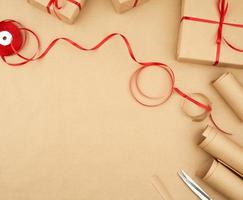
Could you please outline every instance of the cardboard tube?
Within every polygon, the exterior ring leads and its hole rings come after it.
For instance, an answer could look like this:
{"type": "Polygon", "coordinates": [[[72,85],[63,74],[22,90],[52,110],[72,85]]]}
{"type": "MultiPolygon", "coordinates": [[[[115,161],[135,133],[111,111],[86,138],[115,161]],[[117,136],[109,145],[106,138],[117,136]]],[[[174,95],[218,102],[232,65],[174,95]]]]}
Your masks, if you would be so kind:
{"type": "Polygon", "coordinates": [[[229,199],[234,200],[242,200],[243,198],[243,180],[233,172],[229,169],[220,163],[215,160],[214,160],[208,170],[206,170],[206,174],[204,175],[203,176],[203,181],[205,182],[209,185],[214,189],[222,194],[229,199]]]}
{"type": "Polygon", "coordinates": [[[243,176],[243,148],[239,145],[235,143],[223,134],[216,129],[210,126],[207,126],[202,135],[203,136],[203,140],[199,145],[202,149],[210,154],[217,159],[220,160],[228,166],[239,173],[239,175],[243,176]]]}
{"type": "Polygon", "coordinates": [[[213,85],[218,92],[224,99],[227,103],[232,109],[242,122],[243,120],[243,87],[233,75],[234,74],[229,73],[225,73],[216,80],[213,83],[213,85]]]}
{"type": "Polygon", "coordinates": [[[161,196],[163,200],[173,200],[170,194],[166,188],[164,184],[163,184],[158,176],[153,176],[151,181],[152,183],[152,184],[159,193],[161,196]]]}

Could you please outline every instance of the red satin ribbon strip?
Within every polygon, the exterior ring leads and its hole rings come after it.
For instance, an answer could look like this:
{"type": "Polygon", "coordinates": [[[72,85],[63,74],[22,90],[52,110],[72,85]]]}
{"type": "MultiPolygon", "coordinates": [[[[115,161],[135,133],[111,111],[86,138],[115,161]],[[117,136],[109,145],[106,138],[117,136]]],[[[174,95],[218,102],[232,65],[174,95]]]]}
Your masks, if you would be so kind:
{"type": "MultiPolygon", "coordinates": [[[[15,54],[25,61],[17,63],[11,63],[6,60],[5,56],[2,56],[2,60],[9,65],[17,67],[17,66],[21,66],[29,62],[37,60],[44,58],[59,41],[64,41],[70,44],[80,50],[85,51],[94,51],[100,48],[110,40],[115,37],[120,37],[125,44],[127,48],[130,58],[142,67],[135,71],[131,77],[130,86],[130,90],[132,95],[136,101],[145,106],[152,106],[152,107],[160,105],[166,102],[171,96],[174,91],[178,93],[182,97],[187,99],[198,106],[210,112],[212,110],[208,106],[201,103],[189,97],[180,90],[178,88],[174,87],[175,83],[175,77],[173,72],[171,68],[170,68],[165,64],[158,62],[142,62],[137,60],[133,51],[130,43],[127,38],[123,35],[119,33],[113,33],[107,36],[96,45],[90,48],[86,48],[80,45],[72,40],[68,38],[63,37],[54,39],[43,52],[38,56],[40,49],[41,43],[40,45],[40,40],[36,33],[29,29],[25,28],[21,26],[19,30],[30,33],[33,35],[37,42],[37,49],[33,56],[29,58],[21,55],[18,51],[14,49],[14,46],[11,46],[15,54]],[[167,72],[171,82],[171,88],[169,93],[165,99],[161,103],[153,105],[144,104],[143,102],[138,100],[132,88],[135,79],[135,84],[136,88],[142,96],[146,97],[150,99],[154,98],[144,94],[140,88],[138,82],[139,74],[145,69],[150,67],[159,67],[167,72]]],[[[160,97],[156,98],[159,99],[160,97]]]]}
{"type": "Polygon", "coordinates": [[[230,132],[224,131],[223,129],[218,126],[213,117],[211,113],[209,116],[209,117],[211,121],[216,128],[223,133],[230,135],[234,135],[230,132]]]}
{"type": "Polygon", "coordinates": [[[137,6],[139,1],[140,0],[134,0],[133,8],[137,6]]]}
{"type": "Polygon", "coordinates": [[[212,110],[211,106],[209,105],[207,105],[203,104],[187,95],[187,94],[184,93],[179,89],[175,87],[174,90],[176,92],[181,96],[186,99],[195,104],[196,105],[197,105],[202,108],[209,112],[213,111],[212,110]]]}
{"type": "Polygon", "coordinates": [[[50,0],[48,3],[46,9],[47,7],[47,11],[50,15],[51,13],[51,6],[57,1],[55,0],[50,0]]]}
{"type": "Polygon", "coordinates": [[[185,20],[200,22],[205,23],[214,24],[218,24],[218,26],[216,42],[217,47],[216,48],[216,56],[215,60],[214,65],[218,65],[220,61],[220,58],[222,46],[222,41],[226,41],[224,42],[231,48],[239,52],[243,52],[243,50],[240,49],[235,47],[223,37],[223,26],[225,25],[234,27],[239,28],[243,28],[243,24],[231,23],[225,22],[225,18],[227,14],[229,6],[228,1],[226,4],[226,0],[218,0],[217,3],[218,10],[219,16],[219,21],[194,17],[188,16],[184,16],[181,18],[181,22],[185,20]]]}
{"type": "MultiPolygon", "coordinates": [[[[59,10],[63,7],[59,6],[58,1],[59,0],[50,0],[49,3],[48,2],[46,9],[47,7],[47,11],[50,15],[51,13],[51,8],[53,5],[54,11],[56,16],[58,17],[56,10],[56,9],[59,10]]],[[[82,7],[80,3],[75,0],[66,0],[71,3],[72,3],[77,6],[78,6],[78,7],[80,11],[82,7]]]]}
{"type": "Polygon", "coordinates": [[[243,53],[243,49],[241,49],[237,47],[236,47],[230,43],[225,39],[224,38],[224,42],[231,48],[236,51],[243,53]]]}
{"type": "Polygon", "coordinates": [[[143,65],[134,72],[130,79],[130,83],[129,86],[130,92],[134,99],[140,104],[147,107],[156,107],[161,105],[168,101],[169,99],[172,95],[174,91],[175,79],[175,77],[173,71],[166,65],[162,63],[142,63],[145,65],[143,65]],[[145,70],[152,67],[156,67],[166,72],[169,78],[169,92],[166,94],[159,97],[153,97],[148,95],[143,92],[139,84],[140,76],[141,73],[145,70]],[[144,99],[148,100],[152,103],[144,103],[144,99]]]}
{"type": "MultiPolygon", "coordinates": [[[[181,19],[181,21],[187,20],[190,21],[195,21],[205,23],[215,24],[219,24],[219,21],[207,19],[200,18],[188,16],[183,16],[181,19]]],[[[223,22],[223,25],[231,26],[232,27],[243,28],[243,24],[231,23],[227,22],[223,22]]]]}
{"type": "Polygon", "coordinates": [[[82,8],[81,3],[78,2],[74,0],[67,0],[67,1],[76,5],[76,7],[77,5],[80,11],[82,8]]]}
{"type": "Polygon", "coordinates": [[[171,68],[170,68],[166,65],[162,63],[143,63],[141,67],[136,70],[133,74],[130,79],[130,92],[134,99],[140,104],[147,107],[157,107],[163,104],[168,101],[174,92],[175,92],[180,96],[185,99],[189,100],[192,103],[204,109],[208,112],[209,112],[213,111],[210,105],[206,105],[190,97],[179,89],[179,88],[175,87],[175,77],[174,73],[171,68]],[[170,83],[169,86],[169,93],[165,94],[160,97],[156,97],[150,96],[144,93],[141,89],[139,85],[139,81],[140,75],[143,71],[152,67],[157,67],[166,72],[169,78],[170,83]],[[156,103],[145,103],[140,99],[144,99],[144,98],[148,100],[154,101],[156,103]],[[138,95],[134,94],[138,92],[138,95]]]}

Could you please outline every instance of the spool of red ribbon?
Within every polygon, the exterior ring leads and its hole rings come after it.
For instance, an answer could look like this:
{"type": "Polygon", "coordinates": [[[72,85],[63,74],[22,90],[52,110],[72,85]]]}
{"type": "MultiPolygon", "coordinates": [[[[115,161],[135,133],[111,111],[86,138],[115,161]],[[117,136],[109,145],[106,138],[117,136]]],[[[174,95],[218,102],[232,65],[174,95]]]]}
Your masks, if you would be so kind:
{"type": "Polygon", "coordinates": [[[0,56],[9,56],[15,54],[15,52],[18,52],[22,48],[24,40],[23,33],[22,33],[20,28],[20,24],[11,20],[7,20],[0,22],[0,56]]]}

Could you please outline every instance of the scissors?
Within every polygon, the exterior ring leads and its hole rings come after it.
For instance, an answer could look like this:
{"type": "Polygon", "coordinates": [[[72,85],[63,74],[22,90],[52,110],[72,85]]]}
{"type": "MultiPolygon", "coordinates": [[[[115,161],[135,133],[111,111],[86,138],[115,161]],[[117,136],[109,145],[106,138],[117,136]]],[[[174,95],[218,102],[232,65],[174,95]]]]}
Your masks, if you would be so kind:
{"type": "Polygon", "coordinates": [[[181,169],[178,173],[179,176],[190,189],[200,198],[198,199],[205,200],[213,200],[203,189],[192,180],[192,178],[191,178],[182,170],[181,169]]]}

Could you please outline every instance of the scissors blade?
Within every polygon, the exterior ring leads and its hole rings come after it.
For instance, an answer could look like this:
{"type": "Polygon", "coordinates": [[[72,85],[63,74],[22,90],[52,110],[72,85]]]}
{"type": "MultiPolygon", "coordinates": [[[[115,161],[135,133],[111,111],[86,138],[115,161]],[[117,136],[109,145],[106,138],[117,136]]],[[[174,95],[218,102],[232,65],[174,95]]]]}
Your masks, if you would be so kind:
{"type": "Polygon", "coordinates": [[[189,179],[189,183],[190,181],[192,185],[196,188],[209,199],[211,199],[209,195],[194,181],[193,182],[192,178],[188,175],[182,170],[181,169],[182,174],[187,178],[188,181],[189,179]]]}
{"type": "Polygon", "coordinates": [[[178,172],[179,177],[180,177],[187,186],[202,200],[212,200],[207,193],[203,191],[200,187],[200,186],[197,185],[185,172],[181,170],[181,171],[178,172]]]}

